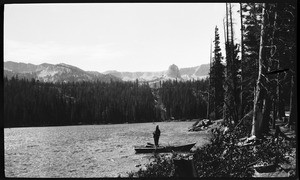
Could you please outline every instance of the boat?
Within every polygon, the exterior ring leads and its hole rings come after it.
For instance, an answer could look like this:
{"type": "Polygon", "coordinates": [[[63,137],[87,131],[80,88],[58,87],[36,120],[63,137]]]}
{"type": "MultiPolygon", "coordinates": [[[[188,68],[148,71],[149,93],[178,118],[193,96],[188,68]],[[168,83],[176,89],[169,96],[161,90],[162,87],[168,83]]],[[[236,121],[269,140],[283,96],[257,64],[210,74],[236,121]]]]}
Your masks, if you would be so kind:
{"type": "Polygon", "coordinates": [[[150,153],[157,152],[155,153],[172,152],[172,151],[179,152],[186,152],[190,151],[190,149],[197,143],[185,144],[187,145],[173,146],[159,146],[157,147],[150,143],[149,143],[145,146],[134,146],[136,153],[150,153]]]}

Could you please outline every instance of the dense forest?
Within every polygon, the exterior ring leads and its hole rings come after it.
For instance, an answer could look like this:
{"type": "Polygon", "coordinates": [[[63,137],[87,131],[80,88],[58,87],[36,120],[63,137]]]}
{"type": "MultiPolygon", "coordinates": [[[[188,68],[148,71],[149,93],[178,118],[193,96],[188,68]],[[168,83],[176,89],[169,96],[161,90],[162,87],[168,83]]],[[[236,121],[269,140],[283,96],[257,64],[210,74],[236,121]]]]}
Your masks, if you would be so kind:
{"type": "Polygon", "coordinates": [[[173,81],[162,82],[162,87],[159,89],[151,89],[148,83],[132,82],[113,82],[109,83],[101,82],[80,82],[60,83],[40,82],[33,79],[31,81],[24,79],[19,79],[16,77],[9,79],[5,76],[4,81],[4,127],[42,126],[59,125],[92,124],[123,123],[135,123],[159,121],[169,119],[172,117],[179,118],[199,118],[206,115],[206,104],[201,95],[200,90],[204,91],[207,86],[207,80],[188,82],[179,82],[173,81]],[[165,113],[164,105],[168,111],[165,113]]]}
{"type": "Polygon", "coordinates": [[[208,110],[211,118],[216,119],[221,118],[236,125],[248,113],[253,112],[252,135],[258,136],[269,131],[269,123],[275,129],[275,119],[284,119],[286,110],[290,111],[289,124],[295,123],[297,113],[294,109],[296,108],[296,48],[296,8],[295,4],[287,3],[243,3],[235,4],[235,8],[231,3],[226,3],[226,13],[224,21],[225,58],[221,53],[219,31],[218,27],[215,28],[214,48],[212,52],[209,83],[210,83],[208,91],[210,96],[208,110]],[[240,40],[237,40],[236,22],[240,20],[240,40]],[[239,13],[239,16],[233,14],[239,13]],[[233,9],[237,10],[235,13],[233,9]]]}
{"type": "Polygon", "coordinates": [[[162,102],[165,107],[166,117],[168,119],[181,119],[186,120],[184,119],[202,118],[206,117],[207,109],[207,96],[205,92],[208,87],[208,82],[207,78],[202,80],[181,82],[183,81],[172,81],[170,80],[163,83],[161,89],[159,89],[159,96],[162,102]]]}

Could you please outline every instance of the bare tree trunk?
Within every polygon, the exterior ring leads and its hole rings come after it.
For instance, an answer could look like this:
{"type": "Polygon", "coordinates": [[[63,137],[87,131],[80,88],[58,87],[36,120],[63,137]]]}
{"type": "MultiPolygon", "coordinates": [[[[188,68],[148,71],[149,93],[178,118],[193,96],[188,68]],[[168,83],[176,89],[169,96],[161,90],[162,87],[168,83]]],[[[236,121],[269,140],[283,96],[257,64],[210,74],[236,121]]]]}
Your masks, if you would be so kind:
{"type": "MultiPolygon", "coordinates": [[[[282,120],[283,117],[285,117],[285,104],[283,99],[282,90],[281,83],[280,85],[281,74],[278,73],[277,76],[277,86],[276,91],[277,97],[276,102],[277,100],[277,110],[276,114],[278,119],[281,120],[282,120]]],[[[278,60],[277,69],[280,69],[281,65],[280,67],[280,60],[278,60]]],[[[272,124],[273,129],[275,129],[275,122],[273,122],[273,126],[272,124]]]]}
{"type": "Polygon", "coordinates": [[[273,102],[273,115],[272,119],[273,117],[272,124],[272,129],[275,129],[275,127],[277,116],[277,102],[273,102]]]}
{"type": "Polygon", "coordinates": [[[295,104],[295,99],[294,97],[296,92],[295,90],[294,75],[292,75],[291,80],[291,85],[290,100],[290,113],[288,122],[288,126],[289,124],[290,126],[295,119],[295,107],[294,107],[296,103],[295,104]]]}
{"type": "Polygon", "coordinates": [[[297,64],[296,51],[294,46],[292,46],[290,51],[289,52],[290,54],[291,68],[290,70],[292,75],[291,80],[291,84],[290,101],[290,113],[289,118],[288,125],[292,125],[292,124],[296,123],[297,117],[297,81],[297,64]]]}
{"type": "MultiPolygon", "coordinates": [[[[225,82],[223,86],[224,86],[224,97],[223,112],[223,119],[226,119],[227,106],[226,104],[227,94],[228,90],[227,92],[227,87],[226,80],[228,75],[227,71],[227,67],[226,66],[225,73],[225,82]]],[[[226,21],[226,25],[225,27],[225,23],[223,18],[224,34],[225,46],[225,50],[227,51],[226,47],[227,41],[227,37],[226,39],[227,35],[226,37],[227,32],[226,31],[227,23],[226,21]]],[[[227,2],[226,4],[226,19],[227,17],[227,2]]],[[[227,60],[227,56],[226,54],[226,58],[227,60]]]]}
{"type": "Polygon", "coordinates": [[[230,24],[231,38],[232,51],[232,55],[235,53],[233,52],[234,50],[234,39],[233,28],[232,13],[232,8],[231,3],[229,3],[229,7],[230,19],[230,24]]]}
{"type": "MultiPolygon", "coordinates": [[[[274,9],[275,13],[274,11],[273,29],[271,43],[271,59],[275,61],[273,62],[277,62],[277,67],[278,71],[280,69],[280,65],[279,60],[275,60],[274,57],[276,53],[276,49],[272,47],[274,46],[275,31],[276,29],[277,15],[277,5],[276,3],[274,9]]],[[[273,103],[274,105],[273,110],[273,114],[272,129],[275,129],[275,127],[277,116],[277,112],[279,96],[279,72],[277,75],[276,81],[276,85],[277,87],[275,89],[276,92],[274,93],[275,101],[273,103]]]]}
{"type": "Polygon", "coordinates": [[[253,136],[260,137],[261,133],[262,121],[263,98],[263,81],[264,75],[265,61],[265,52],[264,48],[265,44],[265,20],[266,16],[265,11],[266,6],[264,2],[262,5],[262,18],[261,23],[262,21],[260,38],[259,57],[258,61],[259,67],[258,78],[257,80],[255,93],[254,102],[253,114],[252,127],[251,135],[253,136]]]}
{"type": "MultiPolygon", "coordinates": [[[[227,105],[226,106],[227,91],[228,93],[227,88],[228,88],[226,83],[227,75],[228,77],[227,68],[226,66],[225,72],[225,76],[224,91],[224,97],[223,112],[223,119],[226,119],[227,105]]],[[[224,34],[225,45],[225,49],[227,52],[226,46],[227,42],[226,33],[227,35],[226,28],[227,26],[228,28],[227,24],[227,20],[226,22],[226,26],[225,27],[225,23],[223,18],[224,34]]],[[[227,2],[226,4],[226,19],[227,17],[227,2]]],[[[226,58],[227,60],[227,55],[226,58]]]]}
{"type": "Polygon", "coordinates": [[[223,23],[224,31],[224,35],[225,45],[227,41],[226,36],[226,28],[225,23],[223,18],[223,23]]]}
{"type": "Polygon", "coordinates": [[[242,86],[243,78],[243,57],[244,53],[243,36],[243,26],[242,9],[242,3],[240,3],[240,15],[241,31],[241,78],[240,83],[241,81],[240,94],[240,99],[239,114],[239,118],[240,120],[243,116],[243,84],[242,86]]]}
{"type": "Polygon", "coordinates": [[[226,2],[226,26],[227,38],[226,37],[228,43],[229,40],[229,36],[228,25],[228,5],[226,2]]]}
{"type": "MultiPolygon", "coordinates": [[[[228,52],[227,54],[228,50],[229,37],[228,26],[228,5],[226,2],[226,36],[225,41],[226,57],[226,67],[225,76],[226,80],[224,81],[227,81],[229,73],[228,75],[228,66],[229,68],[228,61],[229,57],[228,56],[228,52]]],[[[227,114],[228,108],[226,102],[228,98],[228,87],[227,83],[224,83],[225,95],[224,99],[223,114],[223,118],[224,120],[227,119],[227,114]]]]}
{"type": "Polygon", "coordinates": [[[230,15],[231,37],[231,73],[233,92],[232,90],[233,96],[233,111],[234,109],[233,115],[233,119],[235,124],[237,124],[239,120],[239,108],[240,104],[239,99],[239,94],[237,90],[237,64],[235,56],[234,36],[233,24],[232,15],[232,9],[231,2],[229,7],[230,7],[229,11],[230,15]]]}

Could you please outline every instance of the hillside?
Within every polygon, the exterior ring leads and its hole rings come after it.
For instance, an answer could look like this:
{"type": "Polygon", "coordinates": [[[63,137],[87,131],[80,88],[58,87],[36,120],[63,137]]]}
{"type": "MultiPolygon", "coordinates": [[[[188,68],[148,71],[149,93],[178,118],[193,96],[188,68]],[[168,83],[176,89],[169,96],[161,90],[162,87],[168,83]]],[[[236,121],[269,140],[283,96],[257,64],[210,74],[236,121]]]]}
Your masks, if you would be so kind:
{"type": "Polygon", "coordinates": [[[140,81],[148,81],[152,82],[158,80],[178,79],[179,80],[193,80],[202,79],[208,76],[209,68],[209,64],[203,64],[199,66],[184,68],[180,68],[174,64],[168,67],[168,69],[164,71],[150,72],[121,72],[113,70],[104,72],[104,74],[110,74],[115,76],[125,81],[133,81],[137,79],[140,81]],[[179,71],[176,70],[178,69],[179,71]]]}
{"type": "Polygon", "coordinates": [[[77,67],[70,65],[62,63],[56,65],[45,63],[38,65],[29,64],[23,63],[18,63],[10,61],[6,61],[8,62],[4,62],[4,76],[10,78],[14,76],[18,76],[20,78],[31,79],[33,78],[40,81],[45,82],[69,82],[92,81],[99,81],[104,82],[117,81],[121,81],[121,79],[109,74],[109,75],[104,74],[97,72],[85,71],[77,67]]]}

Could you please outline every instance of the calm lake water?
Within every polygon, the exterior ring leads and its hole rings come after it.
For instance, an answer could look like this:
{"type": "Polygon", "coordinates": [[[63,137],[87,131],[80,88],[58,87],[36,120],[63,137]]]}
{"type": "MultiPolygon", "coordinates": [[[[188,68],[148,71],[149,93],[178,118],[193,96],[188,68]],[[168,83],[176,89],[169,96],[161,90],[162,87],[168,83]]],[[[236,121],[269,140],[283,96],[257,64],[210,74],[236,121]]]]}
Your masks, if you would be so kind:
{"type": "Polygon", "coordinates": [[[153,143],[152,133],[155,129],[156,125],[160,126],[161,133],[160,144],[168,144],[177,145],[196,142],[197,143],[195,148],[201,146],[209,141],[209,135],[205,132],[188,132],[188,129],[194,122],[161,122],[157,123],[146,123],[128,124],[106,125],[58,126],[60,127],[43,127],[21,128],[4,128],[5,163],[5,176],[8,177],[118,177],[116,176],[126,177],[128,172],[140,169],[135,165],[148,163],[152,154],[135,154],[133,147],[135,145],[144,145],[148,142],[153,143]]]}

